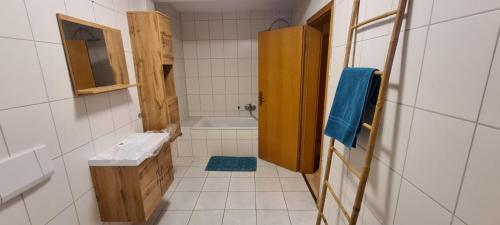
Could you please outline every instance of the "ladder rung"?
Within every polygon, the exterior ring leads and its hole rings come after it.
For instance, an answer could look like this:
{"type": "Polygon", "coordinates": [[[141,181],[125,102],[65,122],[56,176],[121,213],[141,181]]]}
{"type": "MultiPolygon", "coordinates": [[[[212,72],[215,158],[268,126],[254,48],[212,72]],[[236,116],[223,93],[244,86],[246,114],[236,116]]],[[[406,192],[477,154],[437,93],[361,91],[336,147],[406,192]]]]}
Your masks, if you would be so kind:
{"type": "Polygon", "coordinates": [[[342,214],[346,217],[349,222],[351,218],[351,216],[350,215],[345,208],[341,202],[339,198],[335,193],[332,186],[331,186],[329,182],[325,182],[325,184],[328,190],[334,199],[341,210],[342,214]]]}
{"type": "Polygon", "coordinates": [[[366,128],[371,130],[372,128],[372,126],[371,125],[367,123],[363,123],[362,126],[366,128]]]}
{"type": "Polygon", "coordinates": [[[361,22],[351,27],[351,29],[355,29],[365,25],[381,19],[394,15],[397,13],[397,10],[393,10],[371,18],[361,22]]]}
{"type": "Polygon", "coordinates": [[[341,160],[346,166],[356,177],[361,178],[361,175],[347,159],[337,150],[332,146],[331,148],[333,151],[337,156],[337,157],[341,159],[341,160]]]}

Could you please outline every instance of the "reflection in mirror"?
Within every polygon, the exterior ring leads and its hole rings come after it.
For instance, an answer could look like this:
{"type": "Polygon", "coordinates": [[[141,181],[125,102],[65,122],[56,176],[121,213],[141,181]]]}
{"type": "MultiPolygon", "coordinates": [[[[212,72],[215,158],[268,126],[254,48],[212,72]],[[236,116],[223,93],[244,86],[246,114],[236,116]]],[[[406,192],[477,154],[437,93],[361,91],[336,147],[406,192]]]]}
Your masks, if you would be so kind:
{"type": "Polygon", "coordinates": [[[67,52],[72,60],[70,62],[73,69],[73,75],[78,89],[83,89],[107,86],[116,84],[115,78],[108,54],[103,30],[101,29],[80,24],[69,21],[63,20],[62,23],[63,34],[66,41],[67,52]]]}

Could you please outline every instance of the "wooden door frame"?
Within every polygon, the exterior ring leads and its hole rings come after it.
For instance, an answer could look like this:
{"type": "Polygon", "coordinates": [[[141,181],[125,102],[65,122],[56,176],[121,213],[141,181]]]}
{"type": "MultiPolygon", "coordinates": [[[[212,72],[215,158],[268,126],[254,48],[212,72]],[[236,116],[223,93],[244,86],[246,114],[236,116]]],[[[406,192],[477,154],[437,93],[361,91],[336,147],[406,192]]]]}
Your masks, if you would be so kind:
{"type": "MultiPolygon", "coordinates": [[[[330,78],[329,73],[330,75],[330,68],[331,46],[332,39],[334,20],[334,15],[333,17],[334,9],[334,0],[332,0],[329,2],[315,13],[309,18],[307,19],[306,24],[310,26],[314,26],[316,24],[324,23],[323,20],[328,19],[330,20],[329,36],[327,54],[326,72],[325,76],[326,76],[324,85],[324,89],[325,93],[323,101],[324,108],[323,109],[322,127],[326,126],[325,125],[325,121],[327,109],[326,105],[328,96],[328,82],[330,78]]],[[[322,169],[321,167],[323,158],[322,150],[323,152],[324,135],[322,135],[321,142],[320,156],[319,167],[318,167],[320,178],[321,183],[322,169]]],[[[316,199],[311,185],[308,180],[303,173],[304,180],[305,180],[310,191],[315,199],[316,199]]],[[[321,184],[320,182],[318,189],[318,195],[319,193],[321,184]]]]}

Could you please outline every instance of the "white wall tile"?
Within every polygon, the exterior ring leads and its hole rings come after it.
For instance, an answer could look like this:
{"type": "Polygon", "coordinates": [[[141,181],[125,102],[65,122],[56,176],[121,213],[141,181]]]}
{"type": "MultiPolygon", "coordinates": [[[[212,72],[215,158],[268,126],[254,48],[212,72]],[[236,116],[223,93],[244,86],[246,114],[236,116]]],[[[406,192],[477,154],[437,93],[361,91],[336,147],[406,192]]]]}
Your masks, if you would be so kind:
{"type": "Polygon", "coordinates": [[[95,155],[93,145],[90,143],[64,155],[64,161],[72,193],[74,198],[77,199],[86,192],[92,188],[92,183],[88,161],[91,157],[95,155]]]}
{"type": "Polygon", "coordinates": [[[225,59],[224,64],[225,62],[224,66],[225,76],[237,76],[238,74],[238,61],[235,59],[225,59]]]}
{"type": "Polygon", "coordinates": [[[183,41],[184,58],[187,59],[196,59],[197,57],[197,50],[196,41],[183,41]]]}
{"type": "Polygon", "coordinates": [[[194,60],[187,60],[187,59],[183,62],[185,62],[185,68],[186,76],[189,77],[197,77],[198,75],[198,61],[193,59],[194,60]]]}
{"type": "Polygon", "coordinates": [[[450,210],[455,206],[462,176],[464,171],[470,145],[475,124],[464,121],[428,112],[416,109],[412,131],[410,138],[404,175],[407,179],[450,210]]]}
{"type": "Polygon", "coordinates": [[[200,103],[201,111],[204,112],[209,112],[213,111],[213,100],[212,95],[200,95],[200,103]]]}
{"type": "Polygon", "coordinates": [[[212,80],[212,90],[213,94],[224,94],[226,93],[225,82],[225,78],[223,77],[213,77],[212,80]]]}
{"type": "Polygon", "coordinates": [[[246,40],[251,38],[251,33],[250,20],[248,19],[245,19],[241,20],[237,20],[237,35],[238,39],[242,40],[246,40]]]}
{"type": "Polygon", "coordinates": [[[111,105],[113,120],[115,128],[120,128],[132,121],[131,120],[130,112],[128,107],[130,100],[129,95],[128,97],[128,92],[124,90],[120,90],[118,91],[110,92],[109,95],[111,105]]]}
{"type": "Polygon", "coordinates": [[[238,95],[234,95],[236,94],[232,95],[226,95],[226,111],[229,112],[233,112],[237,111],[238,103],[238,95]]]}
{"type": "Polygon", "coordinates": [[[207,156],[207,141],[205,140],[192,140],[193,156],[207,156]]]}
{"type": "Polygon", "coordinates": [[[0,223],[3,224],[29,225],[31,225],[30,222],[23,200],[19,197],[17,197],[5,203],[0,206],[0,223]]]}
{"type": "Polygon", "coordinates": [[[227,12],[223,12],[223,19],[226,20],[236,20],[237,18],[237,14],[236,12],[232,12],[226,11],[227,12]]]}
{"type": "Polygon", "coordinates": [[[199,79],[197,78],[187,78],[186,81],[187,94],[199,94],[199,79]]]}
{"type": "Polygon", "coordinates": [[[5,142],[3,136],[4,138],[4,135],[1,129],[0,130],[0,160],[1,160],[5,159],[9,157],[9,151],[7,150],[7,146],[5,142]]]}
{"type": "Polygon", "coordinates": [[[209,59],[199,59],[198,62],[198,75],[201,77],[210,77],[211,75],[211,60],[209,59]]]}
{"type": "Polygon", "coordinates": [[[376,159],[372,159],[372,170],[368,179],[368,183],[366,187],[365,202],[364,201],[366,212],[370,212],[376,219],[382,222],[381,224],[392,224],[393,219],[396,208],[397,194],[400,186],[401,176],[376,159]]]}
{"type": "Polygon", "coordinates": [[[94,0],[94,2],[102,6],[104,6],[110,8],[114,8],[114,1],[112,0],[94,0]]]}
{"type": "Polygon", "coordinates": [[[210,46],[211,58],[224,58],[224,44],[223,40],[210,40],[210,46]]]}
{"type": "Polygon", "coordinates": [[[200,112],[200,96],[198,95],[188,95],[188,105],[190,113],[192,111],[200,112]]]}
{"type": "Polygon", "coordinates": [[[111,27],[117,27],[116,18],[115,18],[113,10],[110,9],[102,6],[98,4],[94,4],[94,11],[96,22],[103,25],[111,27]]]}
{"type": "Polygon", "coordinates": [[[211,54],[210,46],[210,42],[207,40],[205,41],[197,41],[197,55],[198,59],[203,58],[205,59],[210,58],[211,54]]]}
{"type": "Polygon", "coordinates": [[[212,94],[212,78],[209,77],[199,78],[200,86],[200,94],[212,94]]]}
{"type": "Polygon", "coordinates": [[[1,124],[7,147],[12,155],[16,155],[26,151],[38,145],[42,144],[47,146],[50,152],[50,156],[53,158],[61,154],[55,128],[50,109],[49,104],[41,104],[0,111],[0,124],[1,124]]]}
{"type": "Polygon", "coordinates": [[[222,148],[221,146],[222,151],[222,155],[227,156],[237,156],[237,143],[235,139],[223,139],[222,142],[222,148]]]}
{"type": "Polygon", "coordinates": [[[224,57],[227,58],[237,58],[237,40],[224,40],[223,44],[224,46],[224,57]]]}
{"type": "Polygon", "coordinates": [[[93,141],[94,149],[97,155],[107,150],[117,143],[117,142],[121,140],[118,140],[115,133],[113,132],[112,132],[96,139],[93,141]]]}
{"type": "Polygon", "coordinates": [[[191,40],[195,40],[195,25],[194,21],[182,21],[182,37],[184,41],[191,40]]]}
{"type": "Polygon", "coordinates": [[[192,156],[193,154],[191,142],[191,140],[184,140],[180,139],[178,142],[178,152],[180,156],[192,156]]]}
{"type": "Polygon", "coordinates": [[[241,156],[251,156],[253,155],[252,150],[252,141],[250,140],[237,140],[237,147],[238,155],[241,156]]]}
{"type": "Polygon", "coordinates": [[[27,9],[32,30],[35,40],[39,41],[43,41],[57,43],[61,43],[61,40],[58,27],[57,21],[55,17],[56,13],[66,13],[64,0],[52,0],[44,1],[30,0],[25,1],[27,9]]]}
{"type": "Polygon", "coordinates": [[[33,39],[28,18],[26,15],[26,10],[25,5],[23,0],[12,0],[7,4],[3,4],[0,10],[0,15],[2,15],[0,22],[0,36],[9,37],[19,38],[24,39],[33,39]]]}
{"type": "Polygon", "coordinates": [[[251,93],[251,78],[249,77],[239,77],[238,80],[238,93],[243,94],[247,94],[251,93]]]}
{"type": "Polygon", "coordinates": [[[491,61],[483,59],[485,57],[490,58],[493,53],[495,43],[498,31],[490,27],[498,27],[499,23],[500,13],[494,12],[486,14],[434,25],[430,27],[423,68],[417,102],[417,106],[470,120],[476,120],[491,61]],[[467,32],[462,32],[465,28],[467,32]],[[460,36],[462,38],[454,38],[460,36]]]}
{"type": "Polygon", "coordinates": [[[71,206],[67,207],[64,211],[59,214],[48,223],[46,224],[49,225],[79,225],[79,223],[76,214],[75,208],[72,204],[71,206]]]}
{"type": "Polygon", "coordinates": [[[482,123],[486,124],[500,128],[500,111],[500,101],[498,101],[498,96],[500,96],[500,46],[497,42],[497,47],[496,52],[491,70],[481,110],[479,120],[482,123]]]}
{"type": "Polygon", "coordinates": [[[430,198],[413,186],[407,182],[403,181],[400,193],[397,212],[394,224],[397,225],[415,225],[426,224],[445,225],[449,225],[453,216],[445,209],[435,202],[430,198]]]}
{"type": "Polygon", "coordinates": [[[252,57],[251,53],[251,49],[252,41],[248,39],[244,40],[238,40],[238,51],[237,49],[238,58],[250,58],[252,57]]]}
{"type": "Polygon", "coordinates": [[[92,1],[86,0],[65,0],[66,7],[68,15],[81,19],[89,21],[95,21],[93,6],[92,1]]]}
{"type": "Polygon", "coordinates": [[[238,78],[236,77],[227,77],[225,78],[226,86],[226,93],[229,94],[237,94],[238,92],[238,78]]]}
{"type": "Polygon", "coordinates": [[[223,24],[224,39],[237,39],[238,35],[237,34],[237,20],[225,20],[224,19],[223,24]]]}
{"type": "Polygon", "coordinates": [[[64,53],[64,51],[61,44],[56,44],[37,42],[36,45],[40,62],[49,99],[52,100],[56,100],[73,97],[73,93],[72,86],[64,53]]]}
{"type": "MultiPolygon", "coordinates": [[[[409,138],[410,130],[413,114],[413,109],[409,107],[390,102],[386,102],[384,108],[381,124],[377,138],[375,150],[375,155],[380,160],[388,165],[393,169],[399,173],[402,173],[406,155],[407,146],[409,138]]],[[[369,130],[363,129],[358,138],[358,142],[361,146],[366,147],[369,135],[369,130]]]]}
{"type": "Polygon", "coordinates": [[[221,18],[220,20],[214,20],[209,22],[209,24],[210,32],[209,30],[211,40],[220,40],[224,38],[223,22],[221,18]]]}
{"type": "Polygon", "coordinates": [[[251,59],[238,59],[238,75],[241,76],[251,76],[251,59]]]}
{"type": "Polygon", "coordinates": [[[92,135],[94,139],[110,132],[114,130],[113,117],[111,112],[111,108],[110,101],[107,94],[103,94],[86,96],[85,98],[85,102],[87,113],[89,119],[92,135]]]}
{"type": "Polygon", "coordinates": [[[218,156],[222,155],[222,153],[221,140],[207,140],[207,154],[210,156],[218,156]]]}
{"type": "Polygon", "coordinates": [[[42,74],[36,52],[34,42],[28,41],[0,38],[0,49],[3,49],[0,53],[0,72],[2,80],[0,84],[0,109],[2,109],[19,106],[43,102],[47,100],[42,74]],[[16,96],[16,98],[12,98],[12,96],[16,96]]]}
{"type": "Polygon", "coordinates": [[[32,225],[44,225],[56,214],[72,203],[72,199],[63,162],[61,158],[53,160],[54,166],[54,174],[48,182],[44,183],[37,188],[30,190],[24,194],[24,198],[30,219],[32,225]]]}
{"type": "Polygon", "coordinates": [[[209,15],[209,20],[221,20],[223,19],[223,15],[222,12],[210,12],[209,15]]]}
{"type": "Polygon", "coordinates": [[[75,202],[78,218],[79,218],[80,224],[97,225],[101,225],[102,223],[100,217],[96,199],[94,191],[93,190],[88,192],[75,202]]]}
{"type": "Polygon", "coordinates": [[[90,125],[87,116],[83,98],[78,98],[74,99],[70,99],[53,102],[50,103],[57,132],[62,152],[68,152],[90,141],[91,137],[90,125]]]}
{"type": "Polygon", "coordinates": [[[195,22],[195,36],[197,40],[207,40],[210,38],[209,27],[209,22],[206,20],[198,20],[196,21],[195,22]]]}
{"type": "Polygon", "coordinates": [[[408,105],[414,105],[417,92],[418,83],[420,75],[425,45],[427,31],[427,27],[416,29],[404,32],[399,35],[401,35],[399,41],[390,78],[391,88],[388,88],[387,93],[387,99],[408,105]]]}
{"type": "Polygon", "coordinates": [[[226,102],[225,95],[213,95],[213,110],[216,112],[225,112],[226,110],[226,102]]]}
{"type": "Polygon", "coordinates": [[[500,223],[500,215],[495,212],[496,204],[500,199],[500,193],[497,191],[500,187],[500,183],[495,172],[498,171],[500,163],[500,154],[498,151],[498,141],[500,138],[500,130],[482,126],[478,126],[472,148],[466,173],[464,179],[461,193],[456,211],[456,215],[462,219],[468,224],[496,224],[500,223]]]}
{"type": "Polygon", "coordinates": [[[445,20],[464,16],[486,11],[500,7],[500,2],[493,0],[482,0],[479,2],[473,2],[465,0],[439,0],[435,2],[433,8],[432,21],[433,23],[445,20]]]}

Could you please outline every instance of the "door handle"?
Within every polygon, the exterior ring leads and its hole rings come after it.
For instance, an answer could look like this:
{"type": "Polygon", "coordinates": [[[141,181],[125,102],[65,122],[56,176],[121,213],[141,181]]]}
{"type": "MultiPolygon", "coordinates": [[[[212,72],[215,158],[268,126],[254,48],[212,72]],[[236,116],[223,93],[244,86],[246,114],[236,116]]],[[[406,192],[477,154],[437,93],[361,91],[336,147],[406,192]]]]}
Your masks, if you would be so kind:
{"type": "Polygon", "coordinates": [[[259,98],[258,96],[259,106],[262,106],[262,104],[264,101],[263,93],[261,92],[259,92],[259,98]]]}

